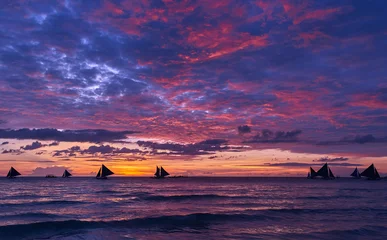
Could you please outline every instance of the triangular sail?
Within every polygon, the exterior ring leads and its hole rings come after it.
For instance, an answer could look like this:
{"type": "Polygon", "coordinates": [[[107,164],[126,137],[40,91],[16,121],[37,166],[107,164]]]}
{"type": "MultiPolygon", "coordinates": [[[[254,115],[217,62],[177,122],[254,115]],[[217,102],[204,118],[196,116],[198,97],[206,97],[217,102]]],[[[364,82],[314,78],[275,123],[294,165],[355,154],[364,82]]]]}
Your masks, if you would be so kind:
{"type": "Polygon", "coordinates": [[[21,175],[17,170],[12,167],[11,167],[7,175],[7,177],[15,177],[21,175]]]}
{"type": "Polygon", "coordinates": [[[106,166],[102,165],[101,170],[101,174],[100,172],[101,177],[104,177],[114,174],[111,170],[109,170],[106,166]]]}
{"type": "Polygon", "coordinates": [[[317,176],[317,172],[311,167],[310,168],[310,177],[313,178],[316,176],[317,176]]]}
{"type": "Polygon", "coordinates": [[[360,178],[360,174],[357,167],[356,167],[352,174],[350,176],[357,178],[360,178]]]}
{"type": "Polygon", "coordinates": [[[167,171],[165,171],[163,167],[161,167],[160,172],[161,177],[164,177],[170,175],[167,171]]]}
{"type": "Polygon", "coordinates": [[[320,176],[325,178],[329,178],[329,168],[327,162],[326,165],[325,163],[321,169],[317,171],[317,176],[320,176]]]}
{"type": "Polygon", "coordinates": [[[318,170],[315,176],[320,176],[327,179],[335,178],[334,174],[333,173],[329,167],[327,163],[325,164],[324,164],[322,168],[318,170]]]}
{"type": "Polygon", "coordinates": [[[157,177],[160,177],[160,169],[157,165],[156,167],[156,171],[154,175],[157,177]]]}
{"type": "Polygon", "coordinates": [[[97,178],[100,177],[101,177],[101,171],[102,173],[101,169],[102,171],[102,167],[101,167],[98,172],[96,176],[97,178]]]}
{"type": "Polygon", "coordinates": [[[63,177],[65,178],[68,177],[72,176],[72,174],[66,170],[65,170],[62,176],[63,177]]]}
{"type": "Polygon", "coordinates": [[[375,170],[375,177],[376,179],[380,179],[380,176],[376,168],[374,168],[375,170]]]}
{"type": "Polygon", "coordinates": [[[330,168],[329,169],[329,178],[335,178],[335,177],[330,168]]]}
{"type": "Polygon", "coordinates": [[[375,164],[371,164],[369,167],[360,174],[361,176],[368,177],[370,179],[379,179],[380,177],[380,176],[374,165],[375,164]]]}

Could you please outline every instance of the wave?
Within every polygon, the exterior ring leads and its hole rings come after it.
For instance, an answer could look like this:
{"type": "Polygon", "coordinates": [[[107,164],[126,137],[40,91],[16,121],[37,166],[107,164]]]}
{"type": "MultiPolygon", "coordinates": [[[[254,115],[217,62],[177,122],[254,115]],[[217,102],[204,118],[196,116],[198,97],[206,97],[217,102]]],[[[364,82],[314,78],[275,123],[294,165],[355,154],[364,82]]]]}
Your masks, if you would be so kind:
{"type": "Polygon", "coordinates": [[[139,197],[140,200],[155,201],[166,201],[170,200],[173,201],[194,200],[200,200],[229,199],[250,199],[254,198],[255,199],[257,197],[247,196],[231,196],[212,194],[195,194],[191,195],[173,195],[169,196],[161,195],[154,195],[142,197],[139,197]]]}
{"type": "MultiPolygon", "coordinates": [[[[208,229],[209,225],[230,222],[263,222],[272,221],[277,222],[289,220],[288,215],[292,215],[292,219],[296,215],[304,214],[329,213],[336,212],[341,214],[346,211],[355,211],[352,209],[269,209],[265,210],[252,210],[236,214],[216,213],[197,213],[186,215],[177,215],[154,217],[147,217],[116,221],[83,221],[79,220],[51,221],[40,222],[36,223],[0,226],[0,236],[5,238],[20,239],[25,237],[34,238],[35,234],[55,234],[59,232],[68,232],[86,229],[117,229],[121,228],[130,229],[139,229],[144,228],[148,229],[154,227],[158,229],[162,228],[171,229],[193,228],[198,229],[208,229]]],[[[386,231],[386,227],[375,226],[349,230],[338,230],[323,232],[312,232],[302,236],[310,235],[321,236],[327,234],[326,236],[357,236],[374,236],[386,231]]],[[[382,210],[387,212],[387,209],[372,209],[364,208],[363,211],[378,211],[382,210]]],[[[35,216],[39,217],[41,213],[28,213],[26,216],[35,216]]],[[[42,217],[56,216],[42,214],[42,217]]]]}
{"type": "Polygon", "coordinates": [[[56,221],[51,221],[27,224],[10,225],[6,226],[0,226],[0,236],[7,237],[12,237],[16,239],[22,238],[28,235],[30,237],[34,234],[46,232],[47,233],[57,231],[88,229],[105,228],[139,228],[144,227],[146,228],[154,226],[158,228],[160,227],[177,228],[186,227],[205,228],[210,224],[215,222],[234,221],[264,221],[276,219],[274,217],[262,215],[236,214],[222,214],[200,213],[194,213],[196,214],[153,217],[139,218],[129,220],[115,221],[82,221],[78,220],[56,221]]]}
{"type": "Polygon", "coordinates": [[[61,200],[52,200],[48,201],[40,201],[24,203],[10,203],[0,204],[0,208],[14,207],[21,206],[25,207],[26,206],[32,206],[51,205],[68,205],[83,204],[87,204],[90,202],[79,201],[61,200]]]}
{"type": "Polygon", "coordinates": [[[0,199],[5,200],[24,199],[36,199],[48,197],[50,196],[41,195],[29,194],[19,194],[21,195],[5,196],[0,198],[0,199]]]}
{"type": "Polygon", "coordinates": [[[123,192],[111,190],[100,190],[102,191],[98,191],[94,193],[101,194],[119,194],[123,192]]]}
{"type": "Polygon", "coordinates": [[[280,208],[278,209],[255,210],[252,211],[255,212],[266,212],[286,214],[338,214],[345,214],[353,212],[359,213],[364,212],[368,213],[369,212],[374,212],[379,214],[383,213],[387,213],[387,209],[383,208],[352,208],[322,209],[300,209],[302,208],[296,209],[298,208],[292,209],[286,209],[288,208],[282,209],[280,208]]]}
{"type": "Polygon", "coordinates": [[[320,239],[324,240],[324,239],[328,240],[333,239],[344,239],[342,240],[351,239],[362,239],[360,238],[377,240],[380,239],[385,239],[385,232],[387,231],[387,227],[378,225],[367,225],[362,227],[353,229],[339,230],[331,230],[320,232],[314,232],[302,234],[293,233],[287,233],[287,238],[292,239],[320,239]]]}
{"type": "Polygon", "coordinates": [[[312,196],[298,197],[295,199],[302,199],[319,200],[324,200],[341,199],[359,199],[364,197],[360,196],[356,195],[357,196],[351,195],[341,195],[343,196],[337,195],[339,196],[312,196]]]}

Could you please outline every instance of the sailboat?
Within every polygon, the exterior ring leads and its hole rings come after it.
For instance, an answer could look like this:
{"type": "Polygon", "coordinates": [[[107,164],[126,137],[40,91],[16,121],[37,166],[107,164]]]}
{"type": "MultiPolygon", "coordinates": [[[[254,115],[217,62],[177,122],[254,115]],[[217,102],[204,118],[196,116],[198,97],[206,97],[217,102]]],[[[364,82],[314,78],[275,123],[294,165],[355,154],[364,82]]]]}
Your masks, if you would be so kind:
{"type": "Polygon", "coordinates": [[[11,167],[6,177],[9,178],[15,178],[17,176],[21,175],[15,168],[11,167]]]}
{"type": "Polygon", "coordinates": [[[308,176],[307,177],[308,179],[312,179],[316,177],[317,174],[315,170],[311,167],[310,168],[310,172],[308,172],[308,176]]]}
{"type": "Polygon", "coordinates": [[[354,177],[355,178],[361,178],[360,174],[357,167],[356,167],[352,174],[350,176],[354,177]]]}
{"type": "Polygon", "coordinates": [[[335,179],[335,177],[333,173],[329,167],[327,163],[323,165],[323,167],[316,172],[315,177],[319,176],[323,178],[324,179],[335,179]]]}
{"type": "Polygon", "coordinates": [[[375,164],[371,164],[368,168],[361,173],[360,176],[362,176],[366,177],[370,180],[379,180],[380,178],[380,176],[377,170],[374,165],[375,164]]]}
{"type": "Polygon", "coordinates": [[[65,170],[62,176],[62,178],[67,178],[71,176],[72,176],[72,174],[66,170],[65,170]]]}
{"type": "Polygon", "coordinates": [[[107,179],[107,176],[115,174],[105,166],[102,163],[102,165],[98,172],[96,176],[97,179],[107,179]]]}
{"type": "Polygon", "coordinates": [[[156,167],[156,171],[154,175],[155,175],[155,178],[160,179],[161,179],[169,175],[170,175],[161,165],[160,169],[157,165],[156,167]]]}

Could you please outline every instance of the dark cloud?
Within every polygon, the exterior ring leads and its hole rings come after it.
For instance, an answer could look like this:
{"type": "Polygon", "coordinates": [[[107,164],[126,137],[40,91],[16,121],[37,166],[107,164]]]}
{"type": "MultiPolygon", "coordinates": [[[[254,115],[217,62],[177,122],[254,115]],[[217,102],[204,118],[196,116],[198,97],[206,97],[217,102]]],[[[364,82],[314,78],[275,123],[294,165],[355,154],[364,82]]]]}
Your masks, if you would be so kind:
{"type": "Polygon", "coordinates": [[[369,134],[365,135],[358,135],[354,137],[347,137],[340,139],[342,140],[334,141],[324,141],[316,143],[319,145],[333,145],[352,144],[357,144],[376,143],[383,143],[387,142],[387,136],[382,138],[377,138],[372,135],[372,134],[369,134]]]}
{"type": "Polygon", "coordinates": [[[109,146],[111,145],[101,145],[99,146],[90,146],[89,148],[82,151],[81,152],[81,153],[85,154],[94,154],[99,153],[103,154],[112,153],[115,149],[116,148],[109,146]]]}
{"type": "Polygon", "coordinates": [[[23,129],[16,130],[4,129],[0,129],[0,138],[11,139],[26,139],[49,140],[69,142],[98,142],[113,141],[126,138],[126,135],[136,133],[133,131],[121,131],[95,130],[67,130],[47,129],[49,128],[41,129],[28,129],[23,129]]]}
{"type": "Polygon", "coordinates": [[[242,126],[238,126],[238,133],[241,134],[250,133],[251,131],[251,127],[250,127],[247,125],[240,125],[242,126]]]}
{"type": "Polygon", "coordinates": [[[24,152],[19,149],[11,149],[7,150],[3,150],[2,154],[11,154],[20,155],[24,153],[24,152]]]}
{"type": "Polygon", "coordinates": [[[24,146],[25,147],[21,147],[21,149],[28,150],[33,150],[47,146],[48,145],[45,145],[38,141],[33,142],[32,144],[24,146]]]}
{"type": "Polygon", "coordinates": [[[143,155],[150,152],[139,150],[141,149],[130,149],[125,147],[121,148],[117,148],[109,145],[100,145],[98,146],[94,145],[92,146],[87,147],[89,148],[83,150],[78,146],[74,146],[68,149],[64,150],[60,150],[54,151],[53,156],[53,157],[57,157],[65,155],[70,157],[74,157],[78,154],[84,155],[85,154],[96,155],[94,154],[109,155],[130,154],[134,154],[143,155]]]}
{"type": "Polygon", "coordinates": [[[299,135],[303,132],[300,130],[286,131],[288,132],[282,131],[272,132],[271,130],[265,129],[264,129],[250,140],[246,141],[246,143],[278,143],[295,142],[299,141],[298,139],[298,135],[299,135]]]}
{"type": "Polygon", "coordinates": [[[332,158],[326,157],[321,158],[316,160],[313,160],[313,162],[339,162],[347,161],[350,159],[348,158],[342,157],[332,158]]]}
{"type": "Polygon", "coordinates": [[[6,142],[2,142],[1,145],[6,145],[10,143],[8,142],[7,140],[6,142]]]}
{"type": "Polygon", "coordinates": [[[47,145],[50,146],[58,146],[60,143],[56,141],[54,142],[53,142],[47,145]]]}
{"type": "Polygon", "coordinates": [[[210,139],[204,141],[192,144],[188,144],[184,145],[185,144],[169,143],[159,143],[147,141],[138,141],[137,144],[141,147],[148,148],[152,149],[154,154],[163,154],[163,152],[158,152],[158,150],[162,150],[167,151],[166,154],[192,155],[203,155],[210,154],[216,151],[221,151],[234,150],[225,144],[227,144],[227,140],[221,139],[210,139]]]}

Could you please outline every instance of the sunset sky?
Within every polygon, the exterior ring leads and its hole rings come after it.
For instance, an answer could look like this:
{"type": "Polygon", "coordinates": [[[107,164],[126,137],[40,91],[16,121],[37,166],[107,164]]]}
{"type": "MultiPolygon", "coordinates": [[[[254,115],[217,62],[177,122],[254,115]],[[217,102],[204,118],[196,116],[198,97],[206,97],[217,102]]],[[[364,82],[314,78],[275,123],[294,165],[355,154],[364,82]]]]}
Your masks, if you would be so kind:
{"type": "Polygon", "coordinates": [[[379,0],[254,0],[249,1],[233,0],[90,0],[86,1],[64,0],[1,0],[0,8],[0,175],[6,175],[11,165],[24,175],[62,174],[64,167],[76,175],[94,175],[102,163],[118,175],[139,176],[152,176],[157,165],[162,165],[173,175],[206,176],[306,176],[309,166],[317,169],[327,161],[336,175],[348,176],[356,166],[362,170],[373,162],[383,177],[387,174],[387,2],[379,0]]]}

